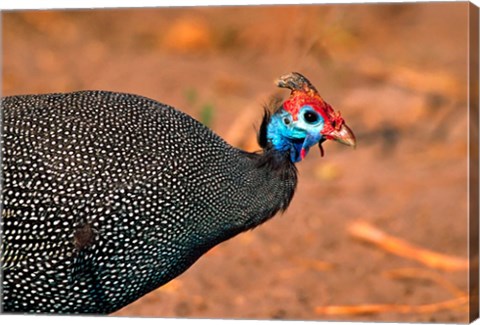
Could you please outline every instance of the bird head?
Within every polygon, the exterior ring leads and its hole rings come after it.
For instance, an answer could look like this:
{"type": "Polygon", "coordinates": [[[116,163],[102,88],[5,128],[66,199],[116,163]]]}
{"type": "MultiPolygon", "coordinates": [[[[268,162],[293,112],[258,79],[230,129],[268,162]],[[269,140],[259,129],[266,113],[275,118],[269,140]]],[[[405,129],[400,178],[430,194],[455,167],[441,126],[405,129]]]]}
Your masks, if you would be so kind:
{"type": "Polygon", "coordinates": [[[297,162],[301,160],[305,157],[312,146],[318,144],[322,155],[324,154],[322,143],[327,140],[333,140],[343,144],[355,147],[356,141],[354,134],[347,125],[339,112],[335,112],[331,106],[323,100],[313,85],[301,74],[295,72],[281,76],[276,82],[277,86],[290,89],[291,93],[288,99],[279,107],[275,111],[271,116],[266,128],[266,138],[277,151],[290,151],[291,162],[297,162]]]}

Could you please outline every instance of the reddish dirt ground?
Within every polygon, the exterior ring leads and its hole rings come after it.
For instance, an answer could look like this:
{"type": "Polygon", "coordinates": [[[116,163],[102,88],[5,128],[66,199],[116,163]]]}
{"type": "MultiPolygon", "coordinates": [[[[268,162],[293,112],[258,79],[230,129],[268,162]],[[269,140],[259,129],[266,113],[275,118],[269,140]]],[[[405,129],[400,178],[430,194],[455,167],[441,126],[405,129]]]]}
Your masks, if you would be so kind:
{"type": "Polygon", "coordinates": [[[306,75],[335,109],[340,110],[357,137],[359,146],[355,150],[332,143],[325,144],[325,158],[313,149],[306,160],[298,164],[300,185],[288,210],[260,227],[230,240],[213,249],[181,276],[114,314],[118,316],[129,316],[418,322],[467,322],[469,305],[462,298],[468,291],[468,273],[466,268],[444,269],[425,264],[419,248],[430,250],[466,261],[468,256],[467,181],[468,124],[467,105],[467,3],[431,3],[427,4],[338,5],[158,9],[3,12],[3,95],[100,89],[140,94],[177,107],[209,125],[216,132],[235,145],[254,150],[255,127],[259,125],[263,106],[273,94],[289,95],[287,91],[276,90],[272,80],[287,72],[298,71],[306,75]],[[358,239],[348,230],[358,221],[366,222],[414,246],[413,258],[397,255],[377,246],[358,239]],[[328,314],[323,306],[357,306],[378,303],[378,309],[357,313],[352,308],[339,308],[336,315],[328,314]]]}

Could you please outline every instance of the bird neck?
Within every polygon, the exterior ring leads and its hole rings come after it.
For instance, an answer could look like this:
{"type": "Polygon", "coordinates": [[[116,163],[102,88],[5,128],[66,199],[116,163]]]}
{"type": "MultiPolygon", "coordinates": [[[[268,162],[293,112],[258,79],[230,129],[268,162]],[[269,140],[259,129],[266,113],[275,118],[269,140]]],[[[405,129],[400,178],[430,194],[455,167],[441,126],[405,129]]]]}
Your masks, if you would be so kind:
{"type": "Polygon", "coordinates": [[[244,231],[255,227],[267,221],[279,212],[284,212],[288,207],[293,197],[296,188],[297,180],[297,170],[294,164],[290,160],[289,155],[284,152],[280,152],[270,147],[265,149],[260,153],[245,153],[248,162],[243,174],[249,185],[244,186],[249,188],[247,196],[251,198],[244,201],[254,203],[244,207],[243,211],[246,218],[239,223],[241,229],[236,230],[244,231]]]}
{"type": "MultiPolygon", "coordinates": [[[[271,120],[270,112],[266,109],[258,135],[258,143],[263,149],[261,153],[251,154],[255,164],[255,169],[260,175],[268,181],[265,188],[259,189],[261,191],[268,191],[270,197],[275,198],[270,203],[270,212],[259,221],[258,224],[262,223],[275,215],[278,211],[282,212],[286,210],[290,203],[296,188],[297,180],[297,169],[292,158],[292,148],[276,148],[268,138],[268,125],[271,120]]],[[[260,194],[265,196],[265,193],[260,194]]]]}

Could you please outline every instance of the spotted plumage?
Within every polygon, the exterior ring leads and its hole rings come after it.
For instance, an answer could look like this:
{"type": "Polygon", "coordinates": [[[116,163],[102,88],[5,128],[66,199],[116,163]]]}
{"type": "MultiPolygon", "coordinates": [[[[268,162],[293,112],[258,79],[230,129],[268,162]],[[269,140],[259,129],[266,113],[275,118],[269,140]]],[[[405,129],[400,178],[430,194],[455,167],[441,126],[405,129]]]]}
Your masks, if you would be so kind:
{"type": "Polygon", "coordinates": [[[293,195],[297,183],[296,170],[289,152],[276,150],[266,138],[265,124],[262,129],[260,142],[264,148],[262,153],[248,153],[232,147],[206,127],[187,115],[171,107],[140,96],[102,91],[84,91],[65,94],[15,96],[2,98],[3,130],[3,176],[1,261],[3,273],[3,312],[74,313],[110,314],[181,274],[209,249],[243,231],[256,227],[287,207],[293,195]]]}

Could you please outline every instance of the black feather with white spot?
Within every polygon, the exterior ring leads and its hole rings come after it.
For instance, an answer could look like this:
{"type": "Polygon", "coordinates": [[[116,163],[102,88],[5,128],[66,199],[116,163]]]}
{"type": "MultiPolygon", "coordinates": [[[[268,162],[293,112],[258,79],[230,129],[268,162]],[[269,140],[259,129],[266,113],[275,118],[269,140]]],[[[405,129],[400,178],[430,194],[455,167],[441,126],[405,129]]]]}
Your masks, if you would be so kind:
{"type": "Polygon", "coordinates": [[[74,93],[7,97],[2,100],[3,128],[3,192],[1,261],[3,272],[3,312],[84,313],[112,313],[181,274],[204,253],[217,244],[241,232],[259,225],[288,206],[296,186],[296,170],[287,155],[265,148],[262,154],[246,153],[232,147],[207,128],[187,115],[167,106],[140,96],[107,92],[87,91],[74,93]]]}

